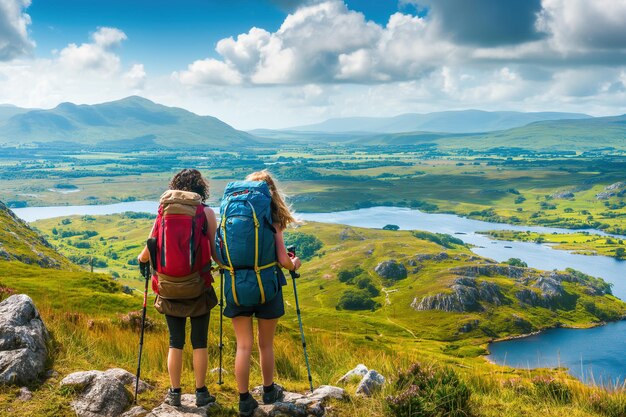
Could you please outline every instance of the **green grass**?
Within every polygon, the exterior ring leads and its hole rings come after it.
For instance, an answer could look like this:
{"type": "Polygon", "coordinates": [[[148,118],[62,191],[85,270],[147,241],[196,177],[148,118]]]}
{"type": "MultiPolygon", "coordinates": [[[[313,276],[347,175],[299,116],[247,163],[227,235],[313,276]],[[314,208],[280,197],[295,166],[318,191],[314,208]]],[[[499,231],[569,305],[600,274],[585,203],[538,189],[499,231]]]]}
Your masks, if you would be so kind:
{"type": "Polygon", "coordinates": [[[626,245],[622,239],[586,233],[581,233],[559,234],[555,233],[549,234],[532,232],[528,231],[524,232],[516,231],[490,231],[485,233],[491,237],[498,240],[546,243],[551,243],[554,249],[565,250],[584,255],[599,255],[620,258],[624,258],[624,255],[618,256],[626,249],[626,245]]]}

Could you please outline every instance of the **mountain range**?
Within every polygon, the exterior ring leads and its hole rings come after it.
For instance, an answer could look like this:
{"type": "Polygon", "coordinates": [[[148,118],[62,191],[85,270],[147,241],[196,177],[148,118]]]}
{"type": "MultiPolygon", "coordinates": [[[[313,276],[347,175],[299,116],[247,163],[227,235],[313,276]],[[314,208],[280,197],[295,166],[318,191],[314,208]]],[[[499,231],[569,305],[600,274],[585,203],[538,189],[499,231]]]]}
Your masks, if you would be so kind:
{"type": "Polygon", "coordinates": [[[399,115],[394,117],[364,117],[334,118],[315,124],[293,127],[283,130],[304,132],[343,133],[355,132],[366,133],[396,133],[422,131],[429,132],[462,133],[473,133],[503,130],[519,127],[539,121],[571,119],[590,119],[589,115],[577,113],[545,112],[527,112],[498,111],[492,112],[477,110],[463,110],[461,111],[447,111],[424,114],[411,113],[399,115]]]}
{"type": "Polygon", "coordinates": [[[278,145],[293,142],[311,144],[336,143],[385,146],[431,144],[448,149],[458,148],[485,149],[501,147],[508,148],[578,150],[582,151],[606,147],[626,149],[626,116],[592,117],[584,114],[548,112],[538,113],[503,112],[488,112],[476,110],[454,111],[425,114],[407,114],[389,118],[355,118],[333,119],[314,125],[297,127],[290,130],[275,130],[259,129],[248,132],[238,130],[214,117],[198,115],[184,109],[165,106],[136,95],[121,100],[93,105],[78,105],[65,102],[50,110],[26,109],[8,105],[0,105],[0,145],[8,146],[38,144],[48,146],[125,151],[149,148],[166,148],[181,149],[192,148],[223,149],[278,145]]]}
{"type": "Polygon", "coordinates": [[[0,143],[12,144],[67,142],[91,146],[129,149],[149,146],[172,147],[199,147],[226,148],[239,145],[243,146],[255,142],[255,138],[246,132],[239,131],[218,119],[210,116],[200,116],[184,109],[164,106],[138,96],[132,96],[121,100],[93,105],[78,105],[71,103],[62,103],[50,110],[30,110],[7,106],[0,107],[0,143]]]}

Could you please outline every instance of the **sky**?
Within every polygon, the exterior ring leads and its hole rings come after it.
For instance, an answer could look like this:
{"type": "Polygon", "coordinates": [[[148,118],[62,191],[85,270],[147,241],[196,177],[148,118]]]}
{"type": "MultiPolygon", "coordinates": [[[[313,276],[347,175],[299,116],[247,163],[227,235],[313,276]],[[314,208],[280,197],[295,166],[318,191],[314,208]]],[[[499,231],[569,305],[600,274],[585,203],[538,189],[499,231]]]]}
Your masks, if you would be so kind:
{"type": "Polygon", "coordinates": [[[533,111],[572,111],[600,116],[626,113],[626,0],[176,0],[0,0],[0,102],[30,108],[52,108],[62,102],[92,104],[138,95],[166,105],[181,107],[203,115],[212,115],[240,129],[277,128],[301,125],[336,117],[363,116],[392,116],[404,113],[467,109],[533,111]]]}

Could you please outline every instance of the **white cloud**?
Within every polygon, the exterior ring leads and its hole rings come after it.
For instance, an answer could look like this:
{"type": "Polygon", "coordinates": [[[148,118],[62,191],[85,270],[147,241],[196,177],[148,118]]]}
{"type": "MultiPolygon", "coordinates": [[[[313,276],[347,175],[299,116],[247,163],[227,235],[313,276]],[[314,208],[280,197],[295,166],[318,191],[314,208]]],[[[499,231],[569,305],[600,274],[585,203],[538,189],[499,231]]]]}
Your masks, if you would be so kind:
{"type": "Polygon", "coordinates": [[[120,57],[111,50],[120,44],[123,40],[127,39],[125,33],[115,28],[102,27],[98,29],[92,36],[93,43],[84,43],[79,46],[75,44],[70,44],[59,52],[59,63],[67,69],[79,72],[86,70],[98,71],[110,74],[118,71],[120,67],[120,57]]]}
{"type": "Polygon", "coordinates": [[[31,52],[35,44],[29,37],[27,29],[31,22],[30,16],[23,11],[30,6],[31,0],[0,0],[0,61],[5,61],[13,59],[31,52]]]}
{"type": "Polygon", "coordinates": [[[172,76],[179,81],[184,84],[189,85],[209,84],[212,85],[233,85],[241,83],[241,75],[227,63],[213,59],[197,60],[189,65],[187,71],[175,72],[172,76]]]}
{"type": "Polygon", "coordinates": [[[143,64],[134,64],[130,70],[126,72],[123,76],[125,82],[128,87],[135,90],[139,90],[143,89],[146,81],[146,73],[143,64]]]}
{"type": "Polygon", "coordinates": [[[543,9],[539,16],[538,28],[550,34],[553,43],[557,49],[564,53],[594,48],[602,50],[619,50],[626,51],[626,0],[542,0],[543,9]]]}
{"type": "Polygon", "coordinates": [[[138,92],[148,81],[144,66],[138,63],[125,70],[120,57],[113,50],[127,38],[123,31],[115,28],[100,28],[90,36],[92,41],[78,45],[73,43],[53,54],[53,58],[29,58],[15,59],[9,62],[0,62],[0,101],[26,107],[52,107],[63,101],[70,101],[78,103],[94,103],[121,98],[138,92]]]}

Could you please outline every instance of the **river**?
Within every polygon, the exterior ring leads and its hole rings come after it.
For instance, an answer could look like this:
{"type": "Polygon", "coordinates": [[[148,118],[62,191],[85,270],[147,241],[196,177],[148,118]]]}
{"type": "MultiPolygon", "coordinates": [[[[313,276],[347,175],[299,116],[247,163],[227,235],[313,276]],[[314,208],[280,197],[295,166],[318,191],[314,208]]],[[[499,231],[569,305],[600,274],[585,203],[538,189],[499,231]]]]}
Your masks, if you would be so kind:
{"type": "MultiPolygon", "coordinates": [[[[370,228],[381,228],[388,224],[395,224],[401,228],[451,234],[474,246],[472,252],[501,262],[513,257],[523,260],[531,267],[546,270],[572,268],[591,275],[601,277],[614,285],[613,294],[626,300],[626,262],[603,256],[587,256],[554,249],[548,244],[497,241],[477,232],[491,230],[505,230],[532,231],[542,233],[573,233],[574,230],[533,226],[520,226],[479,221],[448,214],[431,214],[405,208],[385,207],[376,207],[365,209],[328,213],[298,213],[303,220],[342,224],[370,228]]],[[[553,329],[530,337],[491,344],[489,358],[499,364],[524,368],[565,366],[574,375],[588,382],[612,384],[625,382],[626,373],[626,357],[623,346],[626,339],[626,320],[597,328],[580,330],[570,329],[553,329]]],[[[29,222],[47,218],[75,215],[99,215],[121,213],[127,211],[156,213],[157,202],[138,201],[106,205],[31,207],[13,210],[19,217],[29,222]]],[[[591,233],[607,235],[600,230],[587,230],[591,233]]]]}

